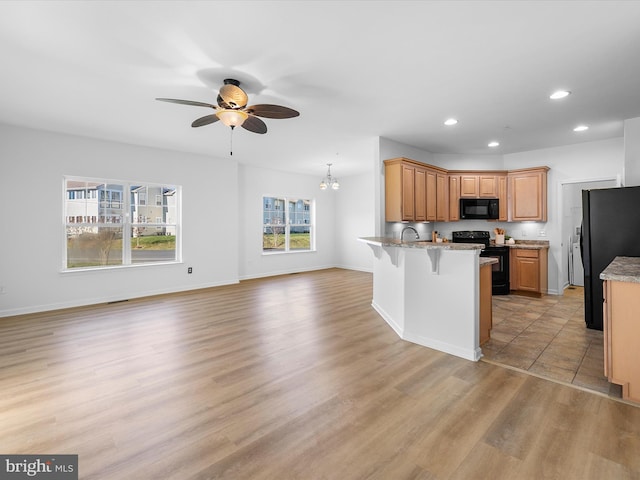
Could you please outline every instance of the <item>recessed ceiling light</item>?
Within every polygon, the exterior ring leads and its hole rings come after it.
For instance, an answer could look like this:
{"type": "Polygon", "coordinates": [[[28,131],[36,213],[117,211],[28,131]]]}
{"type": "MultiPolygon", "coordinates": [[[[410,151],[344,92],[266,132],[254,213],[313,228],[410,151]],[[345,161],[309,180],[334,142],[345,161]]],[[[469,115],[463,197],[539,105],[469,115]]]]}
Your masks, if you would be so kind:
{"type": "Polygon", "coordinates": [[[445,125],[450,126],[454,125],[458,123],[458,120],[454,118],[448,118],[444,123],[445,125]]]}
{"type": "Polygon", "coordinates": [[[572,92],[564,90],[563,90],[559,90],[551,94],[549,98],[552,99],[556,100],[557,99],[561,99],[567,97],[572,92]]]}
{"type": "Polygon", "coordinates": [[[578,125],[580,126],[576,126],[573,130],[575,132],[580,132],[588,130],[590,128],[586,125],[578,125]]]}
{"type": "Polygon", "coordinates": [[[492,142],[488,143],[488,147],[496,147],[500,145],[499,142],[495,141],[490,141],[492,142]]]}

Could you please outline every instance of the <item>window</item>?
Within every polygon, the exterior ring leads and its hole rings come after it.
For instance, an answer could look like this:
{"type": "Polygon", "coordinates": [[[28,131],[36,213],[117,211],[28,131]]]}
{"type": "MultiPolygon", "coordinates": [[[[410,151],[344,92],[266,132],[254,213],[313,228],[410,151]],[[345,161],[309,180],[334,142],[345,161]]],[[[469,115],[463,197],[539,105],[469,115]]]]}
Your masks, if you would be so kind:
{"type": "Polygon", "coordinates": [[[263,197],[263,253],[282,253],[300,251],[311,251],[315,249],[313,218],[313,201],[306,199],[297,199],[281,197],[263,197]]]}
{"type": "Polygon", "coordinates": [[[66,247],[63,268],[67,270],[174,262],[179,261],[180,224],[178,220],[180,188],[173,185],[135,184],[128,182],[74,178],[69,177],[64,179],[64,230],[66,247]],[[151,194],[156,200],[155,205],[148,205],[147,200],[151,194]]]}

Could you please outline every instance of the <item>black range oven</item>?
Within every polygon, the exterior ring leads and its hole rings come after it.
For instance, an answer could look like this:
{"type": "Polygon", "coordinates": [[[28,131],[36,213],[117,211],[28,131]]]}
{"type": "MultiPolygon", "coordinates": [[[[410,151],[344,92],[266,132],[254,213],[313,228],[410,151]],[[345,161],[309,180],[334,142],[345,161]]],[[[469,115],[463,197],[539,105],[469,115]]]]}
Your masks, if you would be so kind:
{"type": "Polygon", "coordinates": [[[509,272],[509,247],[502,245],[495,245],[490,243],[490,235],[488,231],[453,231],[451,240],[455,243],[473,243],[485,245],[480,254],[481,257],[493,257],[498,259],[498,263],[492,264],[492,291],[493,295],[506,295],[510,293],[509,272]]]}

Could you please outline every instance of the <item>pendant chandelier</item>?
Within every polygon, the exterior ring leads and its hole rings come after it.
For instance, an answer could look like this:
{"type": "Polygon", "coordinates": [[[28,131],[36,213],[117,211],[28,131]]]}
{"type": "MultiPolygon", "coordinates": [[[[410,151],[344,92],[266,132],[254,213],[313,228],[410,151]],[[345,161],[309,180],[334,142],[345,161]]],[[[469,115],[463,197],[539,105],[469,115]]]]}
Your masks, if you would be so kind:
{"type": "Polygon", "coordinates": [[[322,180],[319,186],[321,190],[325,190],[328,188],[335,190],[339,190],[340,186],[337,178],[332,177],[331,173],[330,168],[332,164],[331,163],[327,163],[328,168],[326,176],[322,180]]]}

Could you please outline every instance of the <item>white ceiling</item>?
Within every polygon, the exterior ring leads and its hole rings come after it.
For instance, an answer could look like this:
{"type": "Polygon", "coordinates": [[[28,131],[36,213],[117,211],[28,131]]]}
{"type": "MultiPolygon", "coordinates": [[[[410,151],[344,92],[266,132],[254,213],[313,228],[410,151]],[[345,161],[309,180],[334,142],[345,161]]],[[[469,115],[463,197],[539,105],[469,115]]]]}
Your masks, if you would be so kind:
{"type": "Polygon", "coordinates": [[[225,77],[238,78],[253,103],[278,103],[301,111],[301,117],[283,120],[265,119],[270,132],[262,136],[238,128],[233,135],[233,158],[240,162],[323,176],[328,161],[337,177],[369,168],[373,153],[370,138],[382,136],[435,153],[502,154],[622,136],[623,119],[640,117],[640,2],[636,1],[286,1],[224,2],[118,1],[24,2],[0,1],[0,122],[130,143],[228,158],[231,131],[220,123],[193,129],[190,122],[211,112],[204,108],[157,102],[156,96],[216,103],[217,90],[225,77]],[[566,100],[552,102],[547,96],[560,87],[574,92],[566,100]],[[452,115],[461,121],[456,127],[445,127],[442,122],[452,115]],[[590,125],[589,131],[578,134],[571,129],[580,122],[590,125]],[[502,142],[496,150],[486,146],[492,139],[502,142]]]}

